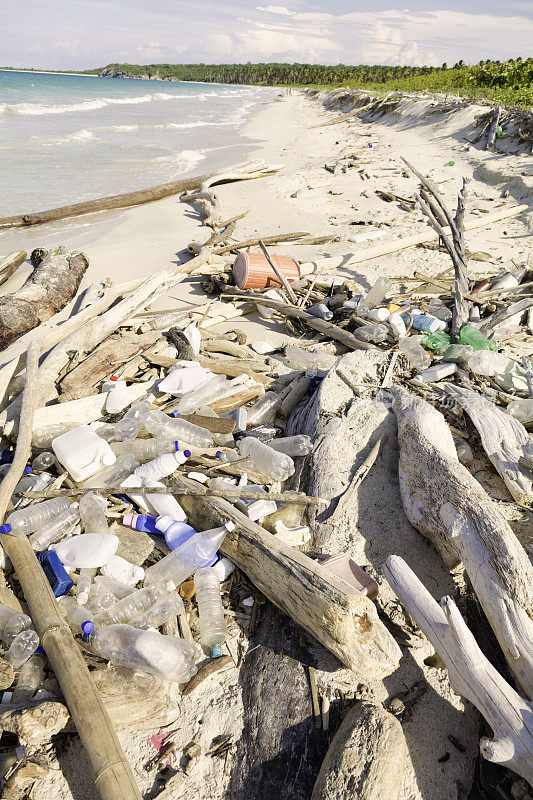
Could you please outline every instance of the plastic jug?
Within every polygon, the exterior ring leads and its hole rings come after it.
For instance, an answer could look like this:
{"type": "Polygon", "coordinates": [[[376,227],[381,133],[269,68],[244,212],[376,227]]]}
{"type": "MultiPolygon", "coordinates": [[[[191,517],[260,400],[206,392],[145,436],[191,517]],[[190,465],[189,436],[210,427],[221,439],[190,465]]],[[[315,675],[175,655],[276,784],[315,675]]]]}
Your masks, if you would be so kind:
{"type": "Polygon", "coordinates": [[[100,568],[107,564],[115,554],[120,542],[117,536],[109,533],[87,533],[77,536],[69,537],[56,544],[52,545],[51,549],[55,550],[62,563],[67,566],[78,568],[100,568]]]}
{"type": "Polygon", "coordinates": [[[76,482],[84,481],[93,475],[104,466],[109,466],[115,464],[116,458],[108,443],[101,438],[87,425],[83,425],[57,437],[52,442],[52,448],[56,457],[76,482]]]}

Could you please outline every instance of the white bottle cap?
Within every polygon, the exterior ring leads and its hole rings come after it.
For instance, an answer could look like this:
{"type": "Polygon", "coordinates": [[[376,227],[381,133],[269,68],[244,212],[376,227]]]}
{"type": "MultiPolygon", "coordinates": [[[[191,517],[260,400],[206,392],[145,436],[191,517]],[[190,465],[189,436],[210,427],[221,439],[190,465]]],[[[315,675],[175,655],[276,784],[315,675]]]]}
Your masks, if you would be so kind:
{"type": "Polygon", "coordinates": [[[172,517],[165,515],[158,517],[155,523],[156,528],[163,533],[176,521],[172,517]]]}
{"type": "Polygon", "coordinates": [[[224,582],[235,569],[235,565],[227,558],[221,558],[214,564],[212,568],[215,572],[220,582],[224,582]]]}

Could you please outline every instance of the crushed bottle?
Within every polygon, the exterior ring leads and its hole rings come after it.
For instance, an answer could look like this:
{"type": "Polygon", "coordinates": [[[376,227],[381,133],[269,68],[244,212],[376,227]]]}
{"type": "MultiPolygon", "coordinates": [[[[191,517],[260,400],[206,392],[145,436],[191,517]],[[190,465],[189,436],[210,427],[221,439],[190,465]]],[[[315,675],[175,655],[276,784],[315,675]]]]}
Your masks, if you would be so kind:
{"type": "Polygon", "coordinates": [[[156,437],[167,438],[174,440],[182,440],[197,447],[210,447],[213,443],[213,437],[211,433],[203,428],[180,418],[169,416],[163,412],[158,410],[151,410],[145,417],[145,426],[149,433],[156,437]]]}
{"type": "Polygon", "coordinates": [[[72,529],[79,520],[79,509],[77,503],[73,503],[50,521],[42,526],[34,533],[30,535],[29,540],[34,550],[39,551],[46,550],[52,544],[58,541],[72,529]]]}

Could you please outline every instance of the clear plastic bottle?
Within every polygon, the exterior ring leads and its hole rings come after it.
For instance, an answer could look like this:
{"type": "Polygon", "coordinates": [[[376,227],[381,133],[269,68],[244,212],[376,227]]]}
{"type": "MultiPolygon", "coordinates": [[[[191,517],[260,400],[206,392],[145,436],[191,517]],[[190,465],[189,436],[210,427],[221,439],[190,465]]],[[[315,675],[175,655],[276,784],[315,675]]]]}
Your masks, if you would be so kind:
{"type": "MultiPolygon", "coordinates": [[[[203,405],[208,405],[226,396],[226,392],[230,386],[230,381],[228,381],[224,375],[216,375],[207,382],[207,383],[184,396],[180,401],[177,409],[180,414],[189,414],[194,412],[203,405]]],[[[190,444],[197,444],[191,441],[190,444]]]]}
{"type": "Polygon", "coordinates": [[[184,606],[181,597],[175,592],[171,592],[158,600],[146,611],[140,616],[132,620],[130,624],[134,627],[143,629],[154,628],[159,628],[173,617],[178,615],[184,613],[184,606]]]}
{"type": "Polygon", "coordinates": [[[159,456],[155,459],[139,466],[134,470],[134,474],[140,477],[143,482],[149,481],[158,481],[162,478],[172,475],[180,465],[184,464],[191,452],[186,450],[184,451],[177,451],[173,453],[166,453],[159,456]]]}
{"type": "Polygon", "coordinates": [[[0,604],[0,640],[10,644],[22,631],[29,629],[32,623],[31,618],[26,614],[17,611],[3,604],[0,604]]]}
{"type": "Polygon", "coordinates": [[[362,341],[378,344],[383,342],[387,339],[388,333],[386,326],[381,323],[375,323],[362,326],[356,329],[353,334],[354,336],[362,341]]]}
{"type": "Polygon", "coordinates": [[[135,438],[143,427],[143,423],[140,420],[124,418],[116,423],[105,423],[94,428],[95,433],[109,443],[116,442],[126,442],[135,438]]]}
{"type": "Polygon", "coordinates": [[[92,591],[86,606],[78,606],[90,612],[91,619],[93,619],[99,614],[105,612],[116,604],[117,600],[114,593],[107,591],[92,594],[92,591]]]}
{"type": "Polygon", "coordinates": [[[34,532],[68,508],[72,501],[67,497],[60,497],[44,501],[23,509],[12,512],[7,518],[6,524],[0,526],[0,533],[4,534],[9,533],[16,536],[26,535],[34,532]]]}
{"type": "Polygon", "coordinates": [[[461,329],[459,334],[461,342],[465,344],[470,345],[476,350],[486,350],[497,351],[497,345],[485,337],[476,327],[468,325],[464,325],[461,329]]]}
{"type": "Polygon", "coordinates": [[[174,585],[171,581],[166,583],[156,583],[133,592],[124,598],[114,603],[111,607],[104,610],[95,615],[94,620],[101,625],[105,625],[123,623],[128,623],[145,613],[148,609],[152,607],[157,600],[174,590],[174,585]]]}
{"type": "Polygon", "coordinates": [[[39,644],[39,638],[36,632],[31,629],[25,629],[13,639],[8,650],[2,657],[11,664],[15,670],[20,669],[25,662],[32,656],[39,644]]]}
{"type": "Polygon", "coordinates": [[[477,375],[489,377],[506,371],[513,368],[515,363],[505,355],[491,350],[474,350],[468,361],[468,368],[477,375]]]}
{"type": "Polygon", "coordinates": [[[417,337],[407,337],[400,340],[398,347],[399,351],[406,356],[410,367],[419,370],[429,367],[431,363],[431,358],[429,355],[420,344],[417,337]]]}
{"type": "Polygon", "coordinates": [[[105,468],[97,472],[81,484],[82,488],[89,489],[94,488],[117,487],[121,485],[122,481],[130,475],[139,464],[131,454],[127,454],[118,457],[113,465],[105,468]]]}
{"type": "Polygon", "coordinates": [[[228,532],[233,530],[235,526],[229,520],[224,526],[197,533],[158,562],[146,570],[144,581],[146,586],[171,581],[178,586],[198,569],[209,563],[216,553],[228,532]]]}
{"type": "Polygon", "coordinates": [[[173,636],[165,636],[157,631],[141,630],[126,624],[116,624],[89,632],[90,625],[85,626],[86,632],[85,637],[100,656],[107,659],[112,663],[145,672],[163,680],[185,683],[197,672],[196,663],[198,656],[197,648],[193,644],[173,636]]]}
{"type": "Polygon", "coordinates": [[[533,398],[527,399],[518,399],[511,401],[507,407],[507,411],[516,419],[524,424],[528,424],[533,422],[533,398]]]}
{"type": "Polygon", "coordinates": [[[97,571],[95,568],[81,568],[79,574],[76,586],[76,600],[79,605],[85,605],[88,601],[91,589],[92,583],[97,571]]]}
{"type": "Polygon", "coordinates": [[[211,433],[205,429],[189,422],[175,417],[171,417],[159,410],[153,410],[146,415],[145,422],[145,427],[153,436],[175,440],[182,440],[197,447],[210,447],[213,443],[213,438],[211,433]]]}
{"type": "Polygon", "coordinates": [[[77,423],[65,424],[56,423],[40,427],[32,433],[32,443],[35,448],[44,450],[50,447],[54,439],[78,426],[77,423]]]}
{"type": "Polygon", "coordinates": [[[45,658],[44,651],[39,647],[21,667],[19,675],[11,700],[12,703],[23,703],[29,701],[40,687],[44,679],[45,671],[44,672],[45,658]]]}
{"type": "Polygon", "coordinates": [[[32,462],[31,466],[34,473],[46,471],[54,464],[56,460],[54,454],[48,451],[44,451],[39,454],[32,462]]]}
{"type": "Polygon", "coordinates": [[[34,550],[39,551],[46,550],[52,544],[60,540],[78,521],[80,517],[78,503],[73,503],[67,508],[33,534],[30,535],[29,540],[34,550]]]}
{"type": "Polygon", "coordinates": [[[284,481],[294,473],[295,468],[294,463],[291,458],[283,453],[277,452],[267,445],[255,438],[251,437],[245,437],[238,444],[239,451],[242,456],[248,456],[252,460],[253,464],[259,471],[275,480],[284,481]]]}
{"type": "Polygon", "coordinates": [[[80,632],[82,624],[87,620],[92,621],[92,614],[85,605],[79,605],[74,598],[67,595],[57,598],[57,602],[63,615],[73,631],[80,632]]]}
{"type": "Polygon", "coordinates": [[[109,533],[106,514],[107,504],[106,500],[100,495],[92,492],[89,492],[80,498],[79,505],[79,510],[82,525],[86,533],[109,533]]]}
{"type": "Polygon", "coordinates": [[[221,656],[222,652],[221,647],[227,637],[227,629],[224,616],[224,610],[221,598],[219,577],[213,567],[204,567],[194,573],[194,585],[199,614],[200,638],[203,645],[209,649],[212,658],[221,656]]]}
{"type": "Polygon", "coordinates": [[[132,455],[134,459],[140,463],[143,463],[157,457],[162,454],[175,452],[179,449],[178,442],[164,437],[156,437],[147,439],[135,439],[127,441],[117,441],[111,444],[112,451],[118,456],[127,455],[132,455]]]}
{"type": "Polygon", "coordinates": [[[91,595],[94,596],[107,592],[112,593],[118,601],[131,594],[134,590],[134,588],[112,578],[104,575],[97,575],[94,580],[91,590],[91,595]]]}
{"type": "Polygon", "coordinates": [[[319,372],[326,372],[334,366],[337,360],[334,356],[328,354],[318,350],[308,351],[294,345],[290,345],[285,348],[285,357],[291,366],[311,372],[315,374],[319,372]]]}
{"type": "MultiPolygon", "coordinates": [[[[38,475],[27,475],[23,477],[21,482],[15,487],[14,498],[23,491],[28,491],[37,492],[42,491],[50,485],[54,479],[52,475],[46,471],[41,473],[38,475]],[[23,481],[28,483],[21,487],[23,481]]],[[[31,498],[19,498],[17,501],[13,500],[14,506],[18,509],[23,509],[32,503],[31,498]]]]}
{"type": "Polygon", "coordinates": [[[293,457],[296,456],[304,456],[309,454],[313,448],[313,444],[311,438],[306,435],[294,435],[294,436],[278,438],[273,440],[269,443],[271,448],[277,451],[293,457]]]}
{"type": "Polygon", "coordinates": [[[451,344],[443,351],[442,355],[443,361],[451,361],[462,364],[467,364],[469,359],[475,351],[470,345],[456,344],[451,344]]]}
{"type": "Polygon", "coordinates": [[[374,308],[382,303],[387,294],[392,289],[392,283],[388,277],[380,276],[361,302],[369,309],[374,308]]]}
{"type": "Polygon", "coordinates": [[[276,413],[280,407],[282,402],[281,396],[274,392],[267,391],[253,406],[247,409],[247,427],[254,427],[254,426],[273,422],[276,416],[276,413]]]}
{"type": "Polygon", "coordinates": [[[134,421],[141,426],[139,430],[143,427],[146,416],[151,410],[151,403],[147,400],[141,400],[131,405],[131,407],[124,414],[121,421],[134,421]]]}

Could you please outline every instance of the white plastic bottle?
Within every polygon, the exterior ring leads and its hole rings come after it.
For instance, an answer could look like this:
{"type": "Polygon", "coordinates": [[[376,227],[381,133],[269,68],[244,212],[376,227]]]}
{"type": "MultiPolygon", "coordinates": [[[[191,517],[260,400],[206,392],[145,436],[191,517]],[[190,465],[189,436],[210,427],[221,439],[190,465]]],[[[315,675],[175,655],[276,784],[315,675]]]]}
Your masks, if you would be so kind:
{"type": "MultiPolygon", "coordinates": [[[[143,496],[149,507],[150,512],[157,516],[169,516],[178,521],[186,521],[187,515],[177,500],[173,495],[164,493],[155,493],[143,496]]],[[[159,481],[147,479],[143,481],[146,488],[165,488],[165,485],[159,481]]]]}
{"type": "Polygon", "coordinates": [[[192,322],[183,330],[184,335],[189,342],[193,351],[194,357],[198,356],[200,352],[201,340],[201,334],[196,325],[196,323],[192,322]]]}
{"type": "Polygon", "coordinates": [[[202,644],[209,649],[212,658],[221,656],[222,652],[221,647],[227,636],[227,629],[224,616],[224,609],[222,604],[219,579],[216,571],[211,567],[204,567],[194,573],[194,584],[199,613],[200,637],[202,644]]]}
{"type": "Polygon", "coordinates": [[[94,648],[97,654],[115,664],[142,671],[161,679],[183,683],[188,681],[197,671],[196,662],[199,653],[193,644],[173,636],[166,636],[156,631],[139,630],[128,624],[118,624],[91,631],[89,625],[85,625],[85,638],[94,648]]]}
{"type": "Polygon", "coordinates": [[[82,483],[82,487],[87,489],[94,488],[117,487],[121,485],[122,481],[130,475],[138,465],[138,461],[130,454],[122,455],[117,458],[113,455],[116,459],[115,463],[97,472],[82,483]]]}
{"type": "Polygon", "coordinates": [[[313,448],[313,444],[311,438],[306,435],[296,435],[288,437],[284,437],[272,440],[269,444],[272,449],[290,456],[304,456],[309,454],[313,448]]]}
{"type": "Polygon", "coordinates": [[[165,583],[171,580],[177,587],[198,569],[209,563],[216,553],[228,532],[234,529],[234,524],[228,520],[224,526],[197,533],[158,562],[147,569],[145,573],[144,584],[149,585],[156,583],[165,583]]]}
{"type": "Polygon", "coordinates": [[[177,451],[173,453],[166,453],[153,460],[139,466],[134,470],[134,474],[140,477],[144,482],[148,480],[153,481],[157,481],[174,473],[179,466],[184,464],[191,452],[187,451],[177,451]]]}
{"type": "Polygon", "coordinates": [[[116,458],[108,443],[98,436],[94,430],[87,425],[83,425],[55,438],[52,443],[52,448],[56,457],[76,482],[83,482],[104,466],[109,466],[115,463],[116,458]]]}
{"type": "Polygon", "coordinates": [[[0,533],[10,533],[16,536],[26,535],[32,533],[37,530],[69,507],[72,501],[67,497],[60,497],[38,503],[23,509],[12,512],[7,518],[6,524],[0,526],[0,533]]]}
{"type": "Polygon", "coordinates": [[[458,365],[454,362],[443,362],[434,364],[430,367],[418,373],[414,376],[413,380],[422,383],[429,383],[438,381],[450,376],[456,371],[458,365]]]}
{"type": "Polygon", "coordinates": [[[34,550],[37,551],[46,550],[52,544],[60,540],[63,536],[67,534],[79,520],[79,510],[77,502],[72,504],[49,522],[41,527],[34,533],[30,535],[29,540],[34,550]]]}
{"type": "Polygon", "coordinates": [[[407,331],[405,323],[400,314],[396,312],[389,315],[388,321],[387,320],[396,338],[400,339],[406,336],[406,331],[407,331]]]}
{"type": "Polygon", "coordinates": [[[91,492],[89,492],[81,497],[79,504],[79,511],[82,525],[86,533],[108,533],[109,529],[108,527],[106,514],[107,502],[101,495],[91,492]]]}
{"type": "Polygon", "coordinates": [[[105,408],[107,414],[115,414],[120,412],[128,406],[130,401],[127,389],[127,385],[125,381],[112,378],[114,384],[108,393],[105,408]]]}
{"type": "Polygon", "coordinates": [[[95,622],[101,625],[105,625],[123,623],[128,623],[145,613],[148,609],[152,607],[156,601],[174,591],[175,587],[171,581],[165,584],[154,584],[135,591],[117,602],[109,608],[95,615],[95,622]]]}
{"type": "Polygon", "coordinates": [[[284,481],[294,473],[295,468],[294,463],[291,458],[283,453],[277,452],[267,445],[255,438],[251,437],[245,437],[238,444],[239,451],[243,457],[248,456],[259,471],[275,480],[284,481]]]}
{"type": "Polygon", "coordinates": [[[44,651],[39,647],[21,667],[18,679],[11,700],[12,704],[28,702],[39,688],[44,680],[44,668],[45,660],[44,651]]]}
{"type": "Polygon", "coordinates": [[[154,437],[169,438],[175,441],[182,440],[189,444],[199,447],[210,447],[213,443],[213,437],[211,433],[205,429],[177,417],[172,417],[159,410],[153,410],[148,413],[145,418],[145,427],[154,437]]]}

